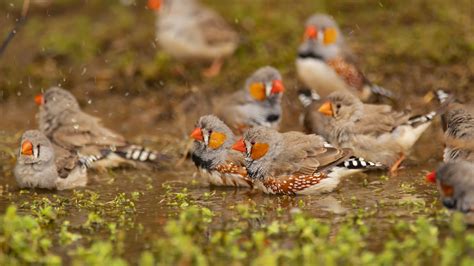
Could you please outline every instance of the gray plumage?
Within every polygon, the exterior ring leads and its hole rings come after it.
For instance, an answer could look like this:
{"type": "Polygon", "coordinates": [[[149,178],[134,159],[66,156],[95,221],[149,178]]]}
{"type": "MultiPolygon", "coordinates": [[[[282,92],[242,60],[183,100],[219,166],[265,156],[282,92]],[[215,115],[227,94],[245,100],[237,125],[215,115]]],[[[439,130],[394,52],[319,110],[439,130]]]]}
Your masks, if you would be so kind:
{"type": "Polygon", "coordinates": [[[444,152],[444,162],[463,160],[474,162],[474,108],[471,106],[465,105],[458,103],[450,103],[447,112],[443,115],[446,122],[445,139],[446,144],[444,152]]]}
{"type": "Polygon", "coordinates": [[[70,189],[76,187],[85,186],[87,182],[87,177],[86,166],[78,155],[58,146],[52,144],[44,134],[37,130],[29,130],[22,135],[20,145],[21,147],[17,156],[17,162],[14,169],[14,174],[19,187],[26,188],[66,189],[70,189]],[[22,150],[26,142],[31,146],[30,153],[24,154],[22,150]]]}
{"type": "Polygon", "coordinates": [[[235,140],[232,132],[229,127],[216,117],[212,115],[207,115],[200,118],[192,135],[195,139],[192,154],[192,160],[200,171],[201,177],[210,184],[218,186],[252,187],[253,181],[248,177],[247,172],[244,166],[242,154],[230,149],[235,140]]]}
{"type": "Polygon", "coordinates": [[[214,114],[220,118],[237,133],[242,133],[243,129],[255,126],[265,126],[274,128],[278,128],[281,120],[282,112],[281,104],[282,92],[278,93],[271,93],[272,82],[283,80],[278,70],[270,66],[266,66],[260,68],[256,71],[247,79],[243,88],[235,93],[215,99],[214,104],[214,114]],[[250,92],[250,85],[260,83],[265,87],[265,98],[261,100],[254,99],[250,92]]]}
{"type": "Polygon", "coordinates": [[[193,0],[174,0],[170,1],[163,1],[156,20],[156,38],[162,49],[169,54],[177,58],[186,59],[190,59],[215,60],[230,56],[234,52],[238,45],[239,39],[237,34],[220,15],[206,7],[193,0]]]}
{"type": "Polygon", "coordinates": [[[199,167],[210,169],[214,169],[218,165],[225,163],[228,159],[240,165],[244,158],[239,154],[231,149],[231,147],[235,141],[234,135],[230,129],[225,123],[215,116],[211,115],[207,115],[201,117],[195,126],[202,130],[203,137],[203,141],[194,141],[192,154],[192,158],[196,165],[199,167]],[[223,144],[216,149],[210,147],[209,143],[212,132],[218,132],[224,134],[226,138],[223,144]]]}
{"type": "Polygon", "coordinates": [[[306,22],[305,27],[312,30],[315,36],[305,36],[304,40],[298,49],[298,56],[296,60],[296,66],[298,75],[300,79],[305,85],[318,92],[323,97],[327,97],[331,92],[342,90],[352,93],[364,101],[371,101],[376,100],[380,96],[384,98],[397,99],[394,93],[382,87],[371,83],[359,69],[355,62],[355,57],[346,43],[343,35],[338,25],[332,17],[324,14],[314,14],[306,22]]]}
{"type": "Polygon", "coordinates": [[[356,97],[348,92],[335,92],[328,96],[328,102],[330,103],[332,110],[331,122],[329,126],[329,141],[336,146],[352,149],[355,156],[362,157],[372,161],[378,161],[387,166],[391,166],[403,155],[408,153],[414,144],[431,123],[435,113],[431,112],[429,114],[420,116],[411,116],[411,113],[394,111],[391,106],[385,105],[364,104],[356,97]]]}
{"type": "Polygon", "coordinates": [[[115,151],[108,154],[108,158],[105,158],[93,166],[97,167],[113,167],[125,162],[130,162],[132,161],[158,163],[162,156],[158,152],[149,150],[142,147],[138,147],[127,142],[124,137],[110,130],[103,126],[100,119],[85,113],[81,109],[76,99],[70,92],[58,87],[52,87],[45,92],[43,96],[43,101],[37,116],[40,130],[55,144],[69,150],[76,150],[85,156],[101,156],[103,150],[110,150],[115,151]],[[147,156],[127,157],[130,151],[135,151],[140,150],[146,151],[147,156]]]}
{"type": "Polygon", "coordinates": [[[247,131],[243,137],[247,152],[245,161],[248,172],[251,177],[256,179],[263,180],[267,177],[272,177],[277,178],[280,176],[297,174],[302,175],[311,175],[321,170],[330,165],[337,164],[350,156],[350,151],[327,146],[325,140],[321,137],[313,134],[309,135],[299,132],[294,132],[280,133],[272,129],[263,127],[255,127],[247,131]],[[260,158],[252,158],[252,152],[256,143],[268,145],[268,151],[260,158]]]}
{"type": "Polygon", "coordinates": [[[436,172],[436,179],[438,187],[439,188],[443,205],[448,208],[464,212],[470,212],[474,211],[474,165],[472,162],[462,161],[458,161],[452,162],[445,163],[438,168],[436,172]]]}
{"type": "Polygon", "coordinates": [[[323,45],[321,39],[311,40],[310,39],[306,40],[300,45],[297,52],[301,55],[308,53],[312,53],[314,56],[319,57],[323,60],[328,60],[337,57],[341,56],[345,58],[353,58],[354,56],[352,52],[345,42],[345,39],[338,25],[335,20],[331,16],[324,14],[315,14],[308,18],[305,24],[305,27],[314,26],[320,31],[329,28],[335,29],[337,34],[335,43],[331,45],[323,45]]]}
{"type": "Polygon", "coordinates": [[[379,169],[382,165],[359,158],[351,157],[351,149],[337,148],[329,144],[321,137],[313,134],[307,135],[300,132],[292,132],[280,133],[272,129],[263,127],[254,127],[245,133],[242,140],[238,141],[233,148],[245,153],[245,164],[248,174],[253,180],[255,187],[268,194],[305,195],[314,195],[333,191],[338,185],[342,177],[370,169],[379,169]]]}

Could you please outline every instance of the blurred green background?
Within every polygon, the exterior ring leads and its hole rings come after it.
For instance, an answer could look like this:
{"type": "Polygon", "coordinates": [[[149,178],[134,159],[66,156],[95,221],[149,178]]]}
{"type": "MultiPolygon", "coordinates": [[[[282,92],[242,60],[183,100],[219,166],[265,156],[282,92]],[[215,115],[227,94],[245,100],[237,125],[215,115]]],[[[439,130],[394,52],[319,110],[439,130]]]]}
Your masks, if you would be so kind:
{"type": "MultiPolygon", "coordinates": [[[[378,1],[366,0],[353,1],[349,0],[330,1],[320,0],[247,0],[231,1],[207,0],[203,2],[218,11],[240,34],[241,44],[234,56],[227,60],[220,76],[212,79],[203,79],[199,72],[207,65],[180,62],[159,51],[155,42],[154,13],[146,8],[146,1],[90,0],[59,0],[55,1],[32,0],[27,23],[20,30],[0,59],[0,99],[4,100],[13,95],[33,94],[54,84],[59,84],[73,90],[86,90],[96,94],[128,92],[134,94],[141,92],[158,92],[180,99],[192,85],[211,91],[231,91],[241,86],[244,78],[257,68],[264,65],[272,65],[281,70],[290,89],[297,86],[294,67],[296,48],[301,40],[304,20],[314,12],[323,12],[333,15],[340,24],[350,45],[359,58],[361,68],[372,81],[396,91],[422,93],[434,87],[445,87],[458,91],[467,91],[473,84],[474,54],[473,2],[469,0],[446,1],[442,0],[419,0],[407,1],[385,0],[378,1]],[[133,2],[126,6],[121,2],[133,2]]],[[[2,37],[6,36],[21,13],[22,0],[0,2],[0,32],[2,37]]]]}

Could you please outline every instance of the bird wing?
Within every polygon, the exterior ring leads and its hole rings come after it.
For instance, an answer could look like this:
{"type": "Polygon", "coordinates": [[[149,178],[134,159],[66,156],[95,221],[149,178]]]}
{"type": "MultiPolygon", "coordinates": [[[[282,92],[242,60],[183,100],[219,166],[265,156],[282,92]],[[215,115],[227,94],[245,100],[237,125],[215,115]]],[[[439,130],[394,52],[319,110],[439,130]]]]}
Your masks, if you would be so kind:
{"type": "Polygon", "coordinates": [[[247,92],[240,90],[228,95],[223,96],[217,98],[213,100],[213,113],[233,129],[237,133],[241,134],[249,125],[249,121],[246,121],[248,117],[242,112],[240,107],[250,103],[247,99],[245,93],[247,92]]]}
{"type": "Polygon", "coordinates": [[[364,104],[364,114],[360,120],[356,121],[354,131],[358,134],[377,136],[387,133],[391,132],[398,126],[409,120],[410,115],[404,112],[398,112],[393,110],[391,106],[387,105],[380,105],[364,104]]]}
{"type": "Polygon", "coordinates": [[[79,159],[77,153],[71,152],[71,151],[61,147],[53,144],[53,146],[55,154],[55,163],[57,168],[58,174],[61,178],[64,178],[68,177],[69,173],[76,167],[79,159]]]}
{"type": "Polygon", "coordinates": [[[196,21],[196,27],[201,30],[202,35],[205,42],[210,45],[215,45],[229,43],[233,43],[238,41],[238,36],[235,31],[231,28],[225,20],[214,11],[204,7],[201,7],[194,13],[196,21]]]}
{"type": "Polygon", "coordinates": [[[313,174],[335,164],[348,157],[350,154],[349,150],[345,149],[340,149],[333,147],[324,147],[324,139],[316,135],[308,135],[298,132],[289,132],[283,134],[283,150],[285,151],[275,158],[271,166],[272,176],[278,176],[292,174],[312,175],[313,174]]]}
{"type": "Polygon", "coordinates": [[[61,120],[61,126],[54,132],[52,137],[55,143],[64,147],[73,147],[75,148],[87,146],[121,146],[126,145],[125,139],[120,135],[104,127],[101,123],[100,119],[81,112],[79,113],[65,113],[61,120]]]}

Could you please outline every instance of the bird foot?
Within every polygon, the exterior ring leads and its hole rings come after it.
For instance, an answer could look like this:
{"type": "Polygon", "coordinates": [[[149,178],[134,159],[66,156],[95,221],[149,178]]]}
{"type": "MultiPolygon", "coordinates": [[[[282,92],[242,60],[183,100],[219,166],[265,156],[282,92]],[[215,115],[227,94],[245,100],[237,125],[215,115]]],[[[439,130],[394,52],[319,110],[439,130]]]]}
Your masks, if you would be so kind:
{"type": "Polygon", "coordinates": [[[399,158],[390,168],[390,174],[391,176],[395,176],[399,173],[397,172],[401,164],[405,159],[406,158],[404,154],[401,154],[399,158]]]}
{"type": "Polygon", "coordinates": [[[209,68],[205,69],[202,73],[204,77],[209,78],[217,76],[220,72],[223,64],[223,62],[221,59],[218,59],[214,60],[209,68]]]}

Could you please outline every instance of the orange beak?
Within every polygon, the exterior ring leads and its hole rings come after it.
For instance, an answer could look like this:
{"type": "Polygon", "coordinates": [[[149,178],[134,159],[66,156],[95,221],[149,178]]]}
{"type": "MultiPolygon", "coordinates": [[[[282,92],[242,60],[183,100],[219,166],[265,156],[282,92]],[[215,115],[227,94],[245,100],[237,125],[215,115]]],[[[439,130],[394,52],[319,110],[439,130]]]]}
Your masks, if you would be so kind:
{"type": "Polygon", "coordinates": [[[316,27],[314,26],[308,26],[305,30],[304,37],[307,39],[313,39],[317,37],[318,32],[316,27]]]}
{"type": "Polygon", "coordinates": [[[332,105],[333,104],[329,101],[328,101],[326,102],[322,105],[321,104],[320,108],[317,110],[321,113],[327,116],[333,116],[332,105]]]}
{"type": "Polygon", "coordinates": [[[148,0],[148,1],[147,5],[150,10],[159,10],[161,6],[161,0],[148,0]]]}
{"type": "Polygon", "coordinates": [[[39,94],[35,96],[34,100],[36,104],[36,105],[41,106],[43,103],[44,105],[44,99],[43,94],[39,94]]]}
{"type": "Polygon", "coordinates": [[[232,147],[232,149],[233,149],[237,151],[245,153],[246,151],[245,143],[244,142],[243,138],[239,139],[232,147]]]}
{"type": "Polygon", "coordinates": [[[283,93],[285,89],[281,80],[274,80],[272,86],[271,94],[272,92],[272,94],[283,93]]]}
{"type": "Polygon", "coordinates": [[[192,138],[195,140],[199,141],[203,141],[204,140],[201,128],[197,127],[199,128],[195,128],[192,132],[190,136],[192,138]]]}
{"type": "Polygon", "coordinates": [[[24,155],[29,155],[29,156],[33,154],[33,145],[29,140],[25,140],[22,144],[21,149],[21,154],[24,155]]]}
{"type": "Polygon", "coordinates": [[[427,175],[426,176],[425,178],[427,182],[434,183],[436,183],[436,172],[434,171],[432,172],[427,175]]]}

